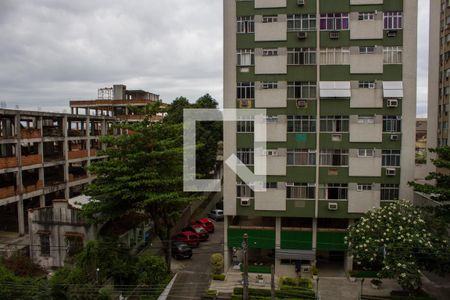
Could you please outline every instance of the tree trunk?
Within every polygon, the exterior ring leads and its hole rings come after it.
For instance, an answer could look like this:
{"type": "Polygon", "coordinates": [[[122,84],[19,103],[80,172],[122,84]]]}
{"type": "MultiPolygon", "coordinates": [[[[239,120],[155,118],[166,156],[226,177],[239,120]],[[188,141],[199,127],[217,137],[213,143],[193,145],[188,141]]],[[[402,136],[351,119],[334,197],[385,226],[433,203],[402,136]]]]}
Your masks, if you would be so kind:
{"type": "Polygon", "coordinates": [[[165,241],[166,245],[165,249],[166,257],[166,261],[168,273],[171,273],[171,265],[172,249],[171,236],[171,232],[170,228],[166,228],[166,236],[165,241]]]}

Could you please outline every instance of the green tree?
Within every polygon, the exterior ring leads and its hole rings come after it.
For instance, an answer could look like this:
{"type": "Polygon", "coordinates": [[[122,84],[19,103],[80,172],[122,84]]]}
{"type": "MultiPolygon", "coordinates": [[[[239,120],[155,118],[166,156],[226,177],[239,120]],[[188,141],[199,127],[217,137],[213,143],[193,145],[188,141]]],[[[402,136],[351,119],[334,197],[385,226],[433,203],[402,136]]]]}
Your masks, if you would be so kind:
{"type": "Polygon", "coordinates": [[[436,184],[422,184],[414,182],[408,182],[413,187],[415,191],[427,194],[434,200],[442,204],[432,209],[432,211],[434,216],[444,220],[447,224],[450,223],[450,146],[445,146],[435,149],[429,149],[429,152],[436,153],[437,157],[436,159],[432,159],[433,164],[439,169],[435,172],[431,172],[426,178],[426,180],[434,180],[436,184]]]}
{"type": "MultiPolygon", "coordinates": [[[[168,270],[170,270],[171,246],[170,240],[172,227],[176,224],[181,213],[194,197],[190,194],[183,192],[183,176],[182,172],[183,152],[182,147],[183,143],[182,124],[173,124],[166,122],[151,122],[147,120],[142,122],[127,124],[120,124],[119,128],[132,130],[133,134],[127,135],[103,137],[102,142],[107,144],[108,148],[102,153],[108,156],[107,160],[99,161],[91,165],[90,170],[97,178],[88,187],[85,193],[95,200],[84,206],[83,210],[86,216],[98,223],[117,219],[130,213],[144,212],[153,220],[155,232],[163,242],[168,270]]],[[[157,111],[159,107],[153,107],[152,111],[157,111]]],[[[185,102],[181,98],[180,102],[185,102]]]]}
{"type": "Polygon", "coordinates": [[[379,278],[395,278],[404,289],[412,291],[421,287],[421,275],[419,270],[436,271],[439,263],[448,262],[449,250],[448,243],[430,230],[421,211],[406,201],[398,201],[381,208],[371,210],[355,224],[349,227],[348,233],[345,239],[350,252],[354,257],[356,264],[360,266],[368,266],[378,264],[382,266],[378,274],[379,278]]]}
{"type": "Polygon", "coordinates": [[[157,256],[145,255],[141,255],[138,259],[136,266],[136,272],[138,275],[138,284],[143,285],[156,285],[162,283],[160,282],[165,282],[168,277],[167,274],[167,266],[164,260],[157,256]]]}

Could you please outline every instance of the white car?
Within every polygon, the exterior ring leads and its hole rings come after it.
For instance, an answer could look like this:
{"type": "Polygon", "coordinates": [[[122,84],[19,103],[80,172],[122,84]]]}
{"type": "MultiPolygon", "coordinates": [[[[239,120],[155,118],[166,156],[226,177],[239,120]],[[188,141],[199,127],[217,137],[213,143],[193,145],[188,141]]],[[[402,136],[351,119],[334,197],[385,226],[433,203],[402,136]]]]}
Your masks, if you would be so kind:
{"type": "Polygon", "coordinates": [[[216,221],[222,221],[224,218],[223,210],[219,209],[213,209],[208,213],[208,217],[216,221]]]}

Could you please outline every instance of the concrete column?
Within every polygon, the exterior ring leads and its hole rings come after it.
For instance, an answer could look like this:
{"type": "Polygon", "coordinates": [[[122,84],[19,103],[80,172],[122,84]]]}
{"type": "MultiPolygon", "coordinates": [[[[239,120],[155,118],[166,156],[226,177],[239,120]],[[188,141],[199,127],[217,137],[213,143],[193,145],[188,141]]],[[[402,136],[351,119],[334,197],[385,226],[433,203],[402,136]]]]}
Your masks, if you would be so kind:
{"type": "MultiPolygon", "coordinates": [[[[276,217],[275,220],[275,250],[280,249],[281,249],[281,217],[276,217]]],[[[280,269],[281,264],[281,260],[276,258],[275,259],[275,272],[280,269]]]]}
{"type": "Polygon", "coordinates": [[[45,207],[45,195],[41,195],[39,196],[40,200],[39,198],[40,202],[40,207],[42,207],[40,208],[45,207]]]}
{"type": "MultiPolygon", "coordinates": [[[[344,262],[344,270],[347,272],[352,270],[353,268],[353,256],[346,252],[346,254],[344,262]]],[[[354,220],[352,219],[349,220],[349,225],[353,225],[354,224],[354,220]]]]}
{"type": "Polygon", "coordinates": [[[69,179],[69,171],[68,154],[69,150],[68,137],[68,120],[67,116],[64,116],[63,119],[63,125],[62,123],[64,140],[63,144],[64,162],[64,181],[66,184],[65,191],[65,199],[68,200],[69,198],[69,189],[68,185],[69,179]]]}
{"type": "Polygon", "coordinates": [[[21,196],[19,200],[17,203],[18,224],[19,230],[19,235],[22,236],[25,234],[24,213],[24,211],[23,200],[21,196]]]}
{"type": "MultiPolygon", "coordinates": [[[[317,218],[314,218],[312,222],[312,249],[314,252],[316,256],[317,254],[317,218]]],[[[316,258],[314,261],[314,266],[316,263],[316,258]]]]}

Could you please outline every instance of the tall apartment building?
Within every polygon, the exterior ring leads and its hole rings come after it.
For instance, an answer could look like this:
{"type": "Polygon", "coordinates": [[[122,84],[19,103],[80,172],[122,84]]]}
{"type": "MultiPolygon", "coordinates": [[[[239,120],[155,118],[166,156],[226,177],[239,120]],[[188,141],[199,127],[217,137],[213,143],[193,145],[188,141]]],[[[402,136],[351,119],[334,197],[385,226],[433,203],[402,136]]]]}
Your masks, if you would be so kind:
{"type": "Polygon", "coordinates": [[[429,50],[429,68],[428,111],[428,133],[427,148],[434,148],[438,146],[449,145],[449,141],[450,131],[448,127],[450,120],[449,110],[450,88],[450,83],[449,79],[450,75],[450,4],[448,0],[430,0],[430,26],[429,37],[430,41],[429,50]]]}
{"type": "MultiPolygon", "coordinates": [[[[93,111],[95,115],[102,115],[113,116],[120,121],[127,121],[131,122],[136,121],[142,121],[146,116],[146,115],[137,110],[133,110],[133,108],[141,109],[148,105],[160,100],[159,95],[143,90],[127,90],[126,85],[113,85],[113,88],[104,88],[98,89],[98,99],[94,100],[76,100],[70,101],[70,105],[72,114],[85,114],[91,111],[93,111]]],[[[156,120],[160,120],[162,116],[158,115],[153,118],[156,120]]]]}
{"type": "Polygon", "coordinates": [[[263,156],[267,159],[267,192],[254,192],[227,166],[224,171],[225,251],[227,267],[231,264],[233,248],[237,249],[238,258],[244,232],[249,235],[249,259],[251,268],[258,272],[274,263],[277,274],[293,268],[292,263],[298,259],[307,264],[317,262],[320,268],[330,260],[342,261],[342,267],[352,268],[352,260],[347,256],[344,242],[345,228],[372,208],[385,205],[400,198],[411,199],[413,194],[407,183],[414,178],[415,127],[416,114],[417,0],[224,0],[224,108],[257,108],[268,109],[264,118],[267,128],[267,150],[254,148],[254,121],[251,117],[225,124],[224,157],[235,154],[250,168],[257,167],[263,156]]]}
{"type": "Polygon", "coordinates": [[[5,245],[3,238],[23,235],[28,232],[28,209],[51,206],[54,199],[67,199],[80,195],[83,187],[93,179],[85,169],[95,160],[105,158],[97,155],[97,151],[103,147],[99,141],[100,136],[108,134],[115,134],[112,125],[116,119],[106,116],[73,115],[67,114],[0,109],[0,233],[0,253],[5,245]]]}

